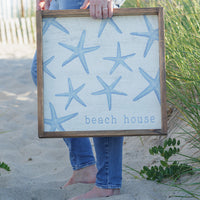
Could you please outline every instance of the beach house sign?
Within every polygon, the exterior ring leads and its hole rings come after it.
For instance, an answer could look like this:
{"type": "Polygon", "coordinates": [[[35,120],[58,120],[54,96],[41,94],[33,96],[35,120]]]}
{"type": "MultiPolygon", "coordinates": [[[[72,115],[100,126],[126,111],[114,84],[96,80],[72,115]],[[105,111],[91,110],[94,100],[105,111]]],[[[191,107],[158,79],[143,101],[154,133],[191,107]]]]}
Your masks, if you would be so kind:
{"type": "Polygon", "coordinates": [[[97,136],[143,135],[155,135],[166,134],[167,130],[166,123],[165,67],[164,48],[164,35],[163,12],[162,8],[149,8],[139,9],[134,8],[130,9],[115,9],[113,18],[101,20],[95,20],[90,17],[88,10],[75,10],[41,11],[37,12],[38,86],[38,123],[39,137],[74,137],[97,136]]]}

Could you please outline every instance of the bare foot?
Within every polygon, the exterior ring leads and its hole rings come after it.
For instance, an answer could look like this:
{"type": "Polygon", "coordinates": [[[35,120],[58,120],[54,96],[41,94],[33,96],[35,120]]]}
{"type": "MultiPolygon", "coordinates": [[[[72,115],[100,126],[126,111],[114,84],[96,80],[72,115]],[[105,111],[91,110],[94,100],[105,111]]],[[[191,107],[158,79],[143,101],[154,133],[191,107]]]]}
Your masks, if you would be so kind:
{"type": "Polygon", "coordinates": [[[103,197],[107,197],[115,195],[119,195],[120,193],[120,189],[105,189],[99,188],[95,186],[92,190],[86,193],[79,196],[75,197],[69,200],[85,200],[93,198],[103,197]]]}
{"type": "Polygon", "coordinates": [[[72,177],[70,179],[62,188],[64,188],[70,185],[78,183],[94,183],[96,182],[96,178],[97,170],[95,165],[93,165],[77,170],[74,171],[72,177]]]}

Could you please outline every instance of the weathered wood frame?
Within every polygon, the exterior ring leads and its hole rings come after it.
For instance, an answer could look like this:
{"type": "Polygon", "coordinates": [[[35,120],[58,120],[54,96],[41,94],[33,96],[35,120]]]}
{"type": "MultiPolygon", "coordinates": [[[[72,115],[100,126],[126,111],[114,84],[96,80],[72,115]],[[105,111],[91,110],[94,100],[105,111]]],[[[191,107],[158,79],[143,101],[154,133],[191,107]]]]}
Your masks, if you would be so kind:
{"type": "Polygon", "coordinates": [[[36,19],[37,27],[37,72],[38,80],[37,78],[38,84],[38,134],[40,138],[48,138],[71,137],[89,137],[112,136],[140,136],[167,135],[167,124],[166,101],[166,86],[165,82],[166,78],[165,71],[165,53],[164,32],[163,7],[158,7],[156,8],[130,8],[114,9],[114,16],[145,15],[158,15],[159,35],[159,54],[160,76],[161,103],[161,109],[162,127],[161,129],[147,130],[131,130],[97,131],[88,131],[58,132],[60,131],[52,132],[44,132],[44,118],[43,91],[44,87],[43,82],[43,59],[42,61],[43,56],[42,37],[42,18],[55,17],[57,18],[62,17],[89,17],[89,10],[67,10],[45,11],[37,11],[36,19]]]}

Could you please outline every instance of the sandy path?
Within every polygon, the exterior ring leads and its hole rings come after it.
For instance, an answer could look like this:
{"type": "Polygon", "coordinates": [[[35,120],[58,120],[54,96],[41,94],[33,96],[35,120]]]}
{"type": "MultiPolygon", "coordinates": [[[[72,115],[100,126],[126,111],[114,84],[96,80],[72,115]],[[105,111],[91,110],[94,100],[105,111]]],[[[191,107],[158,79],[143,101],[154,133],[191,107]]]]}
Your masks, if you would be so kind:
{"type": "MultiPolygon", "coordinates": [[[[11,173],[0,169],[0,200],[63,200],[87,191],[94,186],[79,184],[70,186],[63,190],[59,188],[69,179],[72,172],[68,156],[68,152],[62,139],[38,139],[37,134],[37,97],[36,88],[31,80],[30,68],[34,51],[34,46],[0,46],[0,131],[6,131],[0,135],[0,160],[5,162],[11,167],[11,173]]],[[[136,179],[123,171],[123,185],[121,191],[121,195],[104,199],[109,200],[155,200],[178,199],[170,197],[173,193],[172,188],[141,179],[136,179]]],[[[122,163],[139,170],[144,165],[148,165],[155,161],[148,155],[148,148],[154,144],[160,141],[158,137],[147,137],[143,138],[135,137],[126,137],[124,147],[124,159],[122,163]]]]}

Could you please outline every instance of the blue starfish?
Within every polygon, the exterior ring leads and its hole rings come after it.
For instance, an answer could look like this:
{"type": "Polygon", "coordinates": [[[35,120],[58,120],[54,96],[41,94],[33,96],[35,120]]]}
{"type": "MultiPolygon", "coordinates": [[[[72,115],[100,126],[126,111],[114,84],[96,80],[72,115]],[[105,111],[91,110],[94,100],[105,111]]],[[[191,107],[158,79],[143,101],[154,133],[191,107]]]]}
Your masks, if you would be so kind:
{"type": "Polygon", "coordinates": [[[89,74],[88,65],[87,67],[87,62],[86,62],[84,54],[93,51],[97,50],[100,46],[98,46],[86,48],[83,47],[84,45],[86,33],[86,31],[84,30],[81,35],[80,41],[79,42],[77,46],[78,47],[76,47],[69,45],[61,43],[57,43],[67,49],[72,50],[70,51],[74,52],[69,59],[64,62],[63,62],[62,66],[64,66],[76,58],[79,57],[80,61],[83,66],[85,71],[89,74]]]}
{"type": "Polygon", "coordinates": [[[50,131],[56,131],[56,129],[59,131],[65,131],[61,124],[77,116],[79,114],[77,113],[72,114],[59,118],[58,118],[54,107],[52,103],[49,103],[49,105],[51,113],[51,119],[44,119],[44,123],[47,124],[51,126],[50,131]]]}
{"type": "Polygon", "coordinates": [[[111,110],[112,105],[112,101],[111,96],[112,94],[121,95],[127,96],[127,94],[125,93],[114,90],[115,86],[117,85],[121,78],[121,76],[110,85],[110,86],[105,83],[98,75],[97,77],[98,81],[99,81],[104,88],[105,89],[92,93],[92,95],[99,95],[106,94],[108,103],[109,110],[111,110]]]}
{"type": "Polygon", "coordinates": [[[69,97],[67,104],[65,108],[66,111],[73,99],[74,99],[82,105],[86,107],[86,105],[77,95],[77,93],[81,91],[85,85],[86,84],[83,84],[79,87],[77,89],[73,90],[73,88],[70,78],[68,78],[69,91],[68,93],[56,94],[56,96],[65,96],[69,97]]]}
{"type": "Polygon", "coordinates": [[[153,91],[154,91],[159,102],[161,101],[160,98],[160,78],[159,69],[156,75],[155,79],[151,77],[141,68],[139,68],[139,70],[143,77],[149,82],[149,86],[145,89],[137,96],[132,100],[135,101],[136,101],[142,98],[147,95],[153,91]]]}
{"type": "Polygon", "coordinates": [[[112,18],[107,18],[109,19],[103,19],[101,23],[98,35],[98,39],[100,37],[104,30],[106,25],[108,24],[106,23],[109,23],[114,27],[117,32],[121,34],[122,32],[112,18]]]}
{"type": "Polygon", "coordinates": [[[69,31],[59,23],[56,21],[56,18],[44,18],[43,21],[45,22],[43,26],[43,35],[47,32],[48,28],[52,25],[57,28],[66,33],[67,34],[69,34],[69,31]]]}
{"type": "Polygon", "coordinates": [[[48,64],[52,62],[52,60],[56,57],[54,56],[53,56],[48,59],[49,60],[44,61],[43,66],[43,71],[45,72],[54,79],[56,79],[56,77],[51,73],[47,67],[48,64]]]}
{"type": "Polygon", "coordinates": [[[152,45],[155,40],[159,40],[159,36],[158,29],[153,29],[152,25],[151,24],[146,16],[144,16],[144,18],[146,25],[148,29],[148,32],[140,32],[142,33],[134,32],[129,34],[133,35],[147,37],[148,39],[144,53],[144,57],[146,57],[152,45]]]}
{"type": "Polygon", "coordinates": [[[124,67],[128,69],[130,71],[132,71],[132,69],[126,64],[124,60],[128,58],[129,57],[131,57],[135,55],[135,53],[129,55],[123,56],[121,56],[121,51],[120,44],[118,41],[117,46],[117,56],[115,57],[105,57],[102,59],[114,61],[115,63],[112,68],[110,72],[110,74],[112,74],[120,64],[124,67]]]}

